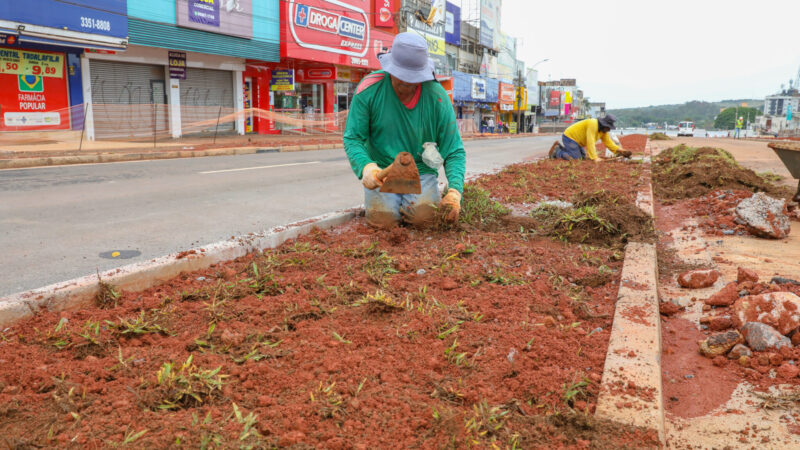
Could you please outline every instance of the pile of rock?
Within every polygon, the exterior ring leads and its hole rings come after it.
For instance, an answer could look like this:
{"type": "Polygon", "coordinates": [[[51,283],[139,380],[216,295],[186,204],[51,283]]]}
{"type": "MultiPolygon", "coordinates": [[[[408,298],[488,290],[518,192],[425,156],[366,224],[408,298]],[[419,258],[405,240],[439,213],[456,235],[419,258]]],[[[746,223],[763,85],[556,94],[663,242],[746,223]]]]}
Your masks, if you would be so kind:
{"type": "Polygon", "coordinates": [[[769,372],[771,366],[777,366],[777,375],[795,377],[800,371],[793,361],[784,362],[786,351],[800,344],[800,297],[791,292],[780,291],[781,286],[773,282],[782,280],[773,279],[771,283],[758,283],[758,276],[752,271],[740,268],[737,281],[729,284],[717,293],[705,300],[704,310],[712,314],[700,318],[700,322],[709,330],[718,332],[699,342],[699,351],[704,355],[715,359],[715,364],[721,365],[725,363],[725,358],[737,360],[741,365],[754,368],[763,373],[769,372]],[[753,351],[769,353],[754,356],[753,351]]]}
{"type": "Polygon", "coordinates": [[[791,230],[786,201],[782,199],[775,199],[766,195],[762,191],[748,198],[741,201],[735,208],[735,222],[746,227],[747,230],[753,235],[766,238],[781,239],[786,237],[791,230]]]}

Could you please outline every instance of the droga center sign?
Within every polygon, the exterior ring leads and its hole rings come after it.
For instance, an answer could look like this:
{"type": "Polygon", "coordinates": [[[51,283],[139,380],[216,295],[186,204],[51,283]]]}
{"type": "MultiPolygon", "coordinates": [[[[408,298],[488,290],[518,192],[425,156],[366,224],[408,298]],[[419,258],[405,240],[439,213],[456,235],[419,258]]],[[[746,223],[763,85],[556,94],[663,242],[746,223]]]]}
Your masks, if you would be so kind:
{"type": "Polygon", "coordinates": [[[334,0],[283,0],[281,25],[282,29],[281,57],[368,68],[378,68],[377,54],[390,48],[394,36],[383,31],[372,29],[371,7],[374,2],[334,0]]]}

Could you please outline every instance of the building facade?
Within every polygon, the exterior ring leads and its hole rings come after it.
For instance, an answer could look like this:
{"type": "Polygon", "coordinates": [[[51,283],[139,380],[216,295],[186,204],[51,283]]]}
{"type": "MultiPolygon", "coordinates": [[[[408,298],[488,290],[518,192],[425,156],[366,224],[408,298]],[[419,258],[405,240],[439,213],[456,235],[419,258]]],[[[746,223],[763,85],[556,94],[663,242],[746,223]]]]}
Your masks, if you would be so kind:
{"type": "Polygon", "coordinates": [[[86,0],[78,4],[52,0],[29,0],[25,2],[0,1],[0,55],[2,62],[0,69],[0,112],[0,131],[59,130],[80,130],[84,127],[85,103],[82,86],[82,59],[87,52],[113,52],[124,51],[128,45],[127,1],[123,0],[86,0]]]}

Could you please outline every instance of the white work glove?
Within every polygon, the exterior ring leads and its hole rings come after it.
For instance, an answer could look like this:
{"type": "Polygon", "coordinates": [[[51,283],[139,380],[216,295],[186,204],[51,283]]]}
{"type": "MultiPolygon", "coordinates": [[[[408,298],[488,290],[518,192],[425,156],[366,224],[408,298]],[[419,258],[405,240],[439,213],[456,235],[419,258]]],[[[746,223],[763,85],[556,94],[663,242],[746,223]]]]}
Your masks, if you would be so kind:
{"type": "Polygon", "coordinates": [[[376,163],[369,163],[365,165],[362,171],[362,184],[366,189],[373,190],[382,186],[383,182],[377,176],[381,169],[379,167],[376,163]]]}

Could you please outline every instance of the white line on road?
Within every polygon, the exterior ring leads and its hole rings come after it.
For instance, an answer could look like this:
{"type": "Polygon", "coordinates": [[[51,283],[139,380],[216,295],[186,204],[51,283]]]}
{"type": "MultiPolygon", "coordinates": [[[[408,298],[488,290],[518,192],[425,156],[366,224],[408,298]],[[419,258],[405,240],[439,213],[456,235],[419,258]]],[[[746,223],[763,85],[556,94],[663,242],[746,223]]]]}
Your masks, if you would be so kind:
{"type": "Polygon", "coordinates": [[[294,166],[316,164],[321,163],[321,161],[313,161],[311,162],[297,163],[281,164],[277,165],[261,166],[250,167],[233,169],[210,171],[198,172],[201,174],[209,174],[230,172],[250,170],[263,169],[282,167],[294,166]]]}

